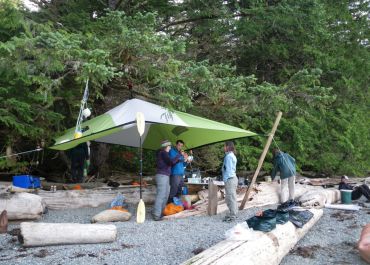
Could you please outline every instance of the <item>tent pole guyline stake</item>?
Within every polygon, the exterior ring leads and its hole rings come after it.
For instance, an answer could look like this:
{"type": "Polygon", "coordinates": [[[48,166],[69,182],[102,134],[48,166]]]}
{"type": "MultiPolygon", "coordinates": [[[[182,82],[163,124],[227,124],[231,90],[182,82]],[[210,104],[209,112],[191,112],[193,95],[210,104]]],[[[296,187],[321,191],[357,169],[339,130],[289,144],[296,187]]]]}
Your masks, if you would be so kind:
{"type": "Polygon", "coordinates": [[[142,152],[143,154],[142,147],[142,135],[144,134],[145,128],[145,121],[144,114],[141,112],[137,112],[136,115],[136,120],[137,128],[140,138],[140,145],[139,149],[140,155],[140,199],[137,210],[137,223],[143,223],[145,220],[145,205],[143,200],[142,199],[142,152]]]}
{"type": "Polygon", "coordinates": [[[83,96],[80,107],[80,109],[76,124],[74,136],[74,139],[77,139],[82,137],[82,130],[81,125],[83,118],[84,117],[88,118],[86,117],[90,116],[91,112],[90,111],[87,107],[87,102],[89,94],[88,86],[89,82],[89,79],[86,80],[85,88],[83,96]]]}
{"type": "Polygon", "coordinates": [[[22,152],[17,153],[9,155],[1,156],[0,159],[6,158],[10,158],[11,157],[25,154],[34,152],[38,152],[43,150],[43,148],[36,148],[36,149],[28,151],[22,152]]]}
{"type": "Polygon", "coordinates": [[[270,146],[275,133],[279,123],[282,116],[282,112],[280,110],[277,114],[277,116],[274,124],[263,151],[259,160],[258,165],[251,182],[248,188],[240,205],[239,210],[243,210],[246,202],[247,202],[250,193],[255,183],[257,177],[263,164],[265,157],[270,146]]]}

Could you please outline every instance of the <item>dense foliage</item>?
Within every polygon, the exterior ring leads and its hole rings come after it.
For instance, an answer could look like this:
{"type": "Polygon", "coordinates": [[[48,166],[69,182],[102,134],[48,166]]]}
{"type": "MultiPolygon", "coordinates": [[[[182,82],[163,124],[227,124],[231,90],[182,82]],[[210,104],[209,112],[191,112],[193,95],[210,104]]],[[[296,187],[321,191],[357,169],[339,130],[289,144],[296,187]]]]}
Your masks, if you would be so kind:
{"type": "MultiPolygon", "coordinates": [[[[275,138],[276,144],[296,157],[300,169],[333,174],[366,174],[369,169],[370,160],[366,153],[370,149],[369,94],[370,50],[369,39],[369,16],[370,1],[292,0],[194,1],[105,1],[71,0],[31,1],[38,5],[38,11],[32,12],[16,1],[0,0],[0,147],[12,147],[13,151],[24,150],[44,140],[50,144],[53,137],[66,128],[74,125],[85,82],[89,78],[91,86],[89,102],[96,116],[127,99],[133,89],[135,95],[151,101],[257,132],[261,136],[237,141],[239,170],[254,170],[277,110],[284,113],[275,138]]],[[[218,170],[222,154],[219,144],[200,150],[196,153],[201,168],[218,170]]],[[[111,168],[117,168],[117,160],[123,159],[122,168],[135,171],[129,161],[135,162],[130,150],[115,147],[111,154],[111,168]]],[[[9,161],[1,160],[0,165],[4,170],[17,170],[9,161]]],[[[153,166],[153,160],[148,158],[146,166],[149,171],[153,166]]],[[[265,163],[265,170],[270,169],[271,164],[265,163]]]]}

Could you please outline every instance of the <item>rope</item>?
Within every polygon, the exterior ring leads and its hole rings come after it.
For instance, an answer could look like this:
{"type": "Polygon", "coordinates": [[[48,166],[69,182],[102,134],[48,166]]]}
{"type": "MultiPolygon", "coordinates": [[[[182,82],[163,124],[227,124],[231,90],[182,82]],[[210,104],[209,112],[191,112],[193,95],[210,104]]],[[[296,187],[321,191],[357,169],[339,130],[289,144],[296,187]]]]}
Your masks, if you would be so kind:
{"type": "Polygon", "coordinates": [[[0,157],[0,159],[7,158],[9,157],[21,155],[34,152],[38,152],[44,149],[42,148],[36,148],[36,149],[28,151],[22,152],[21,152],[14,154],[3,156],[0,157]]]}

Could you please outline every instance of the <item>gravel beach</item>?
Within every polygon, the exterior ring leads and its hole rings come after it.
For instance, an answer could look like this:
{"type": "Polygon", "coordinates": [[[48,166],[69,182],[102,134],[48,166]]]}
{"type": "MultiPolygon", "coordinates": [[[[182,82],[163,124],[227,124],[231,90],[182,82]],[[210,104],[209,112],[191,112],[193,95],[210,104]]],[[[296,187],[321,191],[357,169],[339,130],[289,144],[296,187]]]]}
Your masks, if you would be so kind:
{"type": "MultiPolygon", "coordinates": [[[[0,235],[0,264],[8,265],[13,264],[77,264],[81,265],[88,264],[152,264],[169,265],[178,264],[194,256],[196,252],[208,248],[224,239],[225,231],[255,214],[259,210],[275,207],[270,207],[250,209],[240,212],[238,219],[233,223],[222,223],[223,214],[211,217],[190,217],[185,219],[171,220],[156,222],[151,219],[150,208],[147,206],[147,219],[144,224],[136,224],[135,219],[135,213],[129,222],[114,223],[118,229],[118,237],[115,243],[83,245],[70,245],[29,248],[24,248],[17,242],[16,237],[9,234],[0,235]]],[[[326,209],[322,218],[299,243],[290,254],[285,257],[281,264],[287,265],[296,264],[367,264],[359,258],[355,245],[359,237],[362,226],[370,221],[370,209],[365,208],[357,212],[349,212],[326,209]]],[[[105,207],[55,211],[50,210],[39,222],[67,222],[90,223],[91,217],[107,208],[105,207]]],[[[20,223],[11,223],[8,230],[15,232],[20,223]]],[[[130,207],[130,212],[135,212],[135,207],[130,207]]]]}
{"type": "Polygon", "coordinates": [[[324,209],[324,215],[313,228],[305,236],[302,240],[300,240],[293,250],[282,260],[281,265],[311,264],[313,265],[336,264],[366,265],[367,263],[360,258],[358,250],[355,248],[360,237],[361,231],[363,226],[370,222],[370,203],[366,203],[366,199],[363,198],[356,203],[362,203],[364,207],[358,211],[348,211],[329,209],[324,209]]]}

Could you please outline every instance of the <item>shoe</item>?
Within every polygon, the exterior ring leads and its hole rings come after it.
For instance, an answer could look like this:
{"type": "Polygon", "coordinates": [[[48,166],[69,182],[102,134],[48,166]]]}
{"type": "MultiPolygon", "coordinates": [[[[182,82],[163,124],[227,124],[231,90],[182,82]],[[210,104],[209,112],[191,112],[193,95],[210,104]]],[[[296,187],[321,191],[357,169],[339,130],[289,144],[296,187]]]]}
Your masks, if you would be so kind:
{"type": "Polygon", "coordinates": [[[159,221],[163,220],[163,217],[159,217],[153,216],[153,220],[155,221],[159,221]]]}
{"type": "Polygon", "coordinates": [[[229,223],[234,221],[237,219],[235,217],[225,216],[223,220],[221,221],[229,223]]]}

